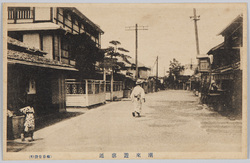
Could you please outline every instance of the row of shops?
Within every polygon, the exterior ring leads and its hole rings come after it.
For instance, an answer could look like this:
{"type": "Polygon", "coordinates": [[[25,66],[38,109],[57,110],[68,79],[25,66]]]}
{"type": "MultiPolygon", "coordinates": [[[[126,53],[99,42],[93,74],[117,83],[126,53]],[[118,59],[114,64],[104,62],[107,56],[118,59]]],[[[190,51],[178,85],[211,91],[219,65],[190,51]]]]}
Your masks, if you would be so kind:
{"type": "MultiPolygon", "coordinates": [[[[200,93],[200,98],[202,103],[213,107],[217,111],[221,111],[225,112],[234,113],[241,115],[242,109],[242,84],[243,59],[243,53],[242,49],[243,45],[243,30],[242,26],[243,20],[243,15],[239,15],[225,28],[218,34],[224,37],[224,42],[220,44],[209,50],[209,52],[205,55],[198,55],[197,58],[199,61],[198,90],[200,93]]],[[[190,81],[192,82],[192,77],[190,81]]]]}
{"type": "Polygon", "coordinates": [[[195,74],[193,70],[192,74],[185,74],[186,70],[190,69],[192,67],[194,71],[196,67],[192,66],[188,66],[184,70],[182,74],[181,73],[177,80],[175,80],[174,86],[168,85],[167,87],[174,89],[178,89],[189,90],[193,91],[195,95],[199,96],[201,104],[205,104],[210,107],[211,106],[215,111],[224,112],[241,115],[242,111],[243,68],[245,66],[243,62],[244,55],[243,50],[243,30],[242,26],[243,22],[243,15],[241,14],[236,17],[229,25],[218,34],[224,38],[224,42],[210,49],[207,54],[203,55],[201,54],[197,56],[199,62],[198,66],[198,70],[195,74]]]}

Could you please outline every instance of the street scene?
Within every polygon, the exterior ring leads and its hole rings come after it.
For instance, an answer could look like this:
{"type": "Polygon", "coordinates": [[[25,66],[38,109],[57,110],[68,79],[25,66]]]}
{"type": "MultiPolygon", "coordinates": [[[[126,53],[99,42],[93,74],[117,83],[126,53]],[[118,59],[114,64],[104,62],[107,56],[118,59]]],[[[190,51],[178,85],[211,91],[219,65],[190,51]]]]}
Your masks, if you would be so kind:
{"type": "MultiPolygon", "coordinates": [[[[136,152],[136,158],[167,158],[157,155],[162,152],[170,157],[175,152],[192,153],[196,152],[211,153],[215,155],[202,155],[211,158],[246,158],[246,91],[242,88],[246,87],[247,45],[245,36],[247,27],[246,16],[246,4],[198,4],[192,5],[168,4],[82,4],[71,6],[64,4],[60,6],[46,4],[34,5],[28,4],[4,5],[6,21],[5,57],[5,75],[8,82],[4,84],[6,99],[4,105],[4,151],[4,158],[9,160],[22,159],[75,159],[69,154],[80,152],[97,152],[96,156],[88,156],[89,160],[106,158],[106,152],[112,152],[112,158],[129,158],[129,152],[136,152]],[[117,156],[116,152],[124,153],[124,156],[117,156]],[[141,156],[141,152],[147,153],[147,157],[141,156]],[[47,155],[38,155],[33,153],[42,153],[47,155]],[[53,151],[60,155],[52,155],[53,151]],[[70,155],[63,155],[65,151],[70,155]]],[[[83,156],[77,159],[87,159],[83,156]]]]}
{"type": "MultiPolygon", "coordinates": [[[[168,91],[163,91],[148,95],[146,104],[143,107],[141,117],[132,117],[131,113],[133,106],[130,101],[126,100],[107,104],[90,110],[79,109],[78,112],[83,112],[83,114],[73,118],[55,124],[40,130],[35,133],[36,142],[27,142],[23,143],[19,140],[9,146],[9,151],[32,152],[70,152],[74,151],[81,152],[121,152],[125,151],[136,152],[138,151],[143,152],[151,151],[158,152],[189,152],[191,147],[193,152],[224,152],[241,151],[241,132],[242,124],[240,119],[230,120],[229,118],[211,110],[198,108],[198,98],[190,92],[179,90],[172,90],[168,91]]],[[[74,108],[67,111],[76,111],[74,108]]]]}

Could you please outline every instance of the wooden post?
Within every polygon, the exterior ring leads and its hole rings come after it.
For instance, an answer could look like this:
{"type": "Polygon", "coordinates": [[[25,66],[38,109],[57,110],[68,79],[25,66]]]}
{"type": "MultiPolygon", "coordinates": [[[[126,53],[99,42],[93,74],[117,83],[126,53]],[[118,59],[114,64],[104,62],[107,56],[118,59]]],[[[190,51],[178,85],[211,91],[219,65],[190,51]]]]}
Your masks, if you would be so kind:
{"type": "Polygon", "coordinates": [[[111,87],[110,94],[110,101],[113,101],[113,85],[114,81],[113,76],[113,68],[112,66],[111,79],[111,85],[110,89],[111,87]]]}
{"type": "Polygon", "coordinates": [[[135,37],[136,35],[135,41],[136,55],[136,59],[135,57],[136,61],[136,77],[135,75],[136,78],[136,82],[138,78],[138,30],[137,32],[138,28],[137,23],[135,26],[135,37]]]}
{"type": "Polygon", "coordinates": [[[86,92],[85,90],[86,96],[86,103],[85,101],[87,107],[88,105],[88,80],[85,80],[85,88],[86,92]]]}
{"type": "Polygon", "coordinates": [[[106,93],[106,69],[104,67],[104,73],[103,77],[104,83],[104,93],[106,93]]]}
{"type": "Polygon", "coordinates": [[[94,95],[95,93],[95,80],[90,81],[92,82],[92,91],[94,95]]]}
{"type": "Polygon", "coordinates": [[[192,80],[190,80],[190,89],[192,92],[192,80]]]}
{"type": "Polygon", "coordinates": [[[57,79],[58,83],[58,97],[59,95],[58,99],[59,101],[58,100],[59,106],[59,112],[63,112],[66,111],[66,99],[65,84],[65,79],[63,74],[60,74],[58,80],[57,79]]]}

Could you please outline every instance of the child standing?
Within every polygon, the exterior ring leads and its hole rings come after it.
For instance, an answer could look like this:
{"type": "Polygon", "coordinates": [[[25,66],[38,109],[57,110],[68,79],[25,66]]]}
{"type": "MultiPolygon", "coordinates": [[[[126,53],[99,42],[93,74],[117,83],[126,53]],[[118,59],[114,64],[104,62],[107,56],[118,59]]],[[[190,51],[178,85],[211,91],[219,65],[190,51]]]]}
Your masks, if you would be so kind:
{"type": "Polygon", "coordinates": [[[29,106],[23,108],[21,108],[20,111],[21,112],[25,115],[24,130],[22,134],[21,135],[21,140],[24,141],[25,141],[25,134],[26,134],[31,137],[30,141],[34,141],[33,136],[34,131],[35,127],[35,121],[34,114],[35,112],[33,107],[29,106]]]}

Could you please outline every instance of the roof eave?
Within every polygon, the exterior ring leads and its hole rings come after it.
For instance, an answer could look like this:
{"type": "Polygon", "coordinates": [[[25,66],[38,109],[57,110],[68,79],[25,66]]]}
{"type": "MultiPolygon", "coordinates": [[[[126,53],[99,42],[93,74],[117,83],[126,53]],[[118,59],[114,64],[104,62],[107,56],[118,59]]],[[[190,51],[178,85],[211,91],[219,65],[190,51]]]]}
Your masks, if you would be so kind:
{"type": "Polygon", "coordinates": [[[104,34],[104,31],[97,25],[89,19],[81,12],[76,8],[74,6],[72,9],[72,12],[76,13],[78,15],[92,26],[102,34],[104,34]]]}
{"type": "Polygon", "coordinates": [[[230,22],[219,34],[218,32],[217,36],[221,35],[224,36],[225,34],[225,33],[230,26],[239,19],[243,17],[243,14],[238,15],[232,22],[230,22]]]}

